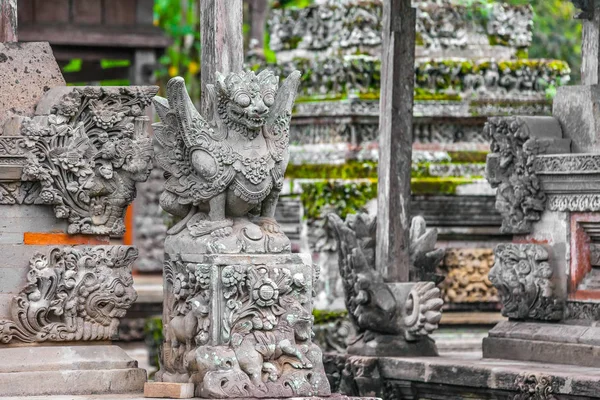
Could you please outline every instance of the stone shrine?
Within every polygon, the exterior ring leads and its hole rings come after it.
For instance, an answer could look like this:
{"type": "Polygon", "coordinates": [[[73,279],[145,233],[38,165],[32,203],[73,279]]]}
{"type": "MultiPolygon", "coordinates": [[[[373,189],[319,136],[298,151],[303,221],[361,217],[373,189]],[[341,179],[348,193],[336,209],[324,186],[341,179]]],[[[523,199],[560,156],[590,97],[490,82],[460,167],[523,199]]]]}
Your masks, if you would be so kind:
{"type": "Polygon", "coordinates": [[[109,343],[116,338],[120,320],[136,300],[131,267],[138,254],[136,247],[117,245],[113,240],[125,234],[124,215],[136,194],[136,184],[148,178],[152,164],[153,151],[151,140],[147,135],[149,120],[144,113],[159,88],[153,87],[66,87],[48,43],[0,43],[0,80],[4,89],[0,97],[0,248],[2,255],[0,297],[0,355],[3,361],[0,370],[0,393],[5,396],[104,394],[141,392],[147,373],[120,348],[109,343]]]}

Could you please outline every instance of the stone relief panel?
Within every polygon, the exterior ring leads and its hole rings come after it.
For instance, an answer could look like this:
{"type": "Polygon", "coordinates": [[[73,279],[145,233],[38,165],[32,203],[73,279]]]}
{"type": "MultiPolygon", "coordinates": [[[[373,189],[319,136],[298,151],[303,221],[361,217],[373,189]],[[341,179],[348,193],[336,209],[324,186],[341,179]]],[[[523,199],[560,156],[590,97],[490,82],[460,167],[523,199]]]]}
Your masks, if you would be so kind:
{"type": "Polygon", "coordinates": [[[494,255],[492,249],[447,249],[445,257],[439,268],[444,272],[445,278],[440,286],[445,304],[490,302],[494,303],[499,301],[497,290],[493,285],[488,276],[494,262],[494,255]]]}
{"type": "Polygon", "coordinates": [[[120,320],[136,300],[137,294],[132,285],[131,266],[138,254],[136,248],[125,246],[96,246],[92,247],[59,247],[50,249],[47,253],[37,253],[30,259],[27,284],[13,300],[10,308],[12,320],[0,320],[0,341],[4,343],[27,342],[111,340],[116,337],[120,320]]]}
{"type": "Polygon", "coordinates": [[[506,317],[523,320],[560,320],[563,316],[564,302],[556,296],[552,280],[553,272],[548,260],[549,255],[544,246],[535,244],[501,244],[494,249],[495,261],[489,275],[490,280],[498,292],[503,306],[502,313],[506,317]]]}
{"type": "Polygon", "coordinates": [[[554,395],[559,394],[561,383],[557,378],[540,374],[530,374],[524,373],[517,376],[515,380],[515,385],[518,392],[513,398],[513,400],[557,400],[560,398],[554,395]]]}
{"type": "Polygon", "coordinates": [[[528,128],[521,117],[490,117],[484,128],[485,133],[491,140],[491,153],[488,157],[486,175],[488,181],[493,188],[497,188],[496,197],[496,209],[503,215],[503,223],[501,229],[502,233],[527,233],[531,231],[532,223],[539,220],[545,208],[547,198],[545,193],[541,190],[539,179],[536,174],[534,165],[535,157],[542,152],[541,145],[536,138],[531,136],[528,128]]]}
{"type": "MultiPolygon", "coordinates": [[[[28,152],[27,164],[23,168],[22,181],[40,183],[29,187],[19,183],[3,202],[18,202],[53,205],[56,218],[63,218],[69,221],[68,234],[76,233],[121,236],[126,232],[123,219],[127,207],[136,196],[135,184],[146,180],[151,170],[153,153],[150,139],[146,135],[148,120],[144,115],[144,109],[151,104],[151,100],[157,89],[152,87],[104,88],[73,88],[60,97],[50,108],[50,113],[23,119],[21,127],[22,139],[19,144],[28,152]]],[[[10,193],[6,185],[1,191],[10,193]]]]}
{"type": "Polygon", "coordinates": [[[291,258],[283,264],[255,264],[233,254],[225,264],[210,262],[185,262],[180,259],[166,259],[165,274],[167,284],[165,338],[163,350],[163,366],[157,378],[163,381],[191,381],[197,384],[196,394],[207,398],[252,397],[285,397],[323,395],[329,394],[329,386],[322,365],[322,353],[318,346],[311,342],[312,330],[311,298],[316,277],[315,269],[291,258]]]}

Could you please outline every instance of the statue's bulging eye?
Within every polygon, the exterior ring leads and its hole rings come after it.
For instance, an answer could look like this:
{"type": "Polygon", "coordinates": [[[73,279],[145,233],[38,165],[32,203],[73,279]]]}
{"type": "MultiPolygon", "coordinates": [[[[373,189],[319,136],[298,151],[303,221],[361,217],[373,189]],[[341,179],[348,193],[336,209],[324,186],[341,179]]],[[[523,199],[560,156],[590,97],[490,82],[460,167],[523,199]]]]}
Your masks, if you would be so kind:
{"type": "Polygon", "coordinates": [[[249,106],[251,103],[251,99],[249,95],[245,93],[240,93],[242,94],[238,94],[235,98],[235,102],[240,106],[244,108],[249,106]]]}
{"type": "Polygon", "coordinates": [[[271,93],[269,93],[265,95],[263,99],[264,103],[267,107],[271,107],[274,103],[275,99],[273,94],[271,93]]]}

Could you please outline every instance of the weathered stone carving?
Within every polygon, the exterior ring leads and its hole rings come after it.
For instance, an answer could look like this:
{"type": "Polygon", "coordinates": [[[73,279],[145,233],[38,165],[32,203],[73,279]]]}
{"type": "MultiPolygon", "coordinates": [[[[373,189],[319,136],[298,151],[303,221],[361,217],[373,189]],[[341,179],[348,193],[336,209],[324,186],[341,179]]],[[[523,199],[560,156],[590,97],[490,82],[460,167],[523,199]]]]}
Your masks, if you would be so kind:
{"type": "Polygon", "coordinates": [[[182,78],[171,79],[168,86],[168,99],[157,98],[155,105],[162,122],[155,125],[156,138],[163,147],[156,159],[166,173],[167,181],[160,202],[164,210],[184,219],[167,232],[195,242],[200,253],[278,252],[289,251],[290,243],[273,218],[288,159],[289,125],[292,107],[300,77],[299,72],[292,73],[278,90],[278,77],[266,70],[257,75],[252,72],[233,73],[226,77],[219,75],[216,85],[209,88],[214,113],[206,119],[197,112],[186,91],[182,78]],[[255,223],[248,221],[251,215],[255,223]]]}
{"type": "Polygon", "coordinates": [[[0,320],[0,341],[7,344],[13,341],[32,342],[90,340],[113,340],[116,336],[120,320],[138,297],[132,285],[131,266],[138,254],[136,248],[125,246],[96,246],[92,247],[75,247],[53,248],[47,254],[37,253],[31,258],[27,278],[27,284],[13,300],[11,306],[12,320],[0,320]]]}
{"type": "MultiPolygon", "coordinates": [[[[570,70],[567,64],[546,60],[531,60],[525,64],[514,61],[497,62],[493,59],[458,59],[438,61],[419,59],[415,64],[415,87],[421,93],[435,94],[442,99],[493,99],[506,97],[507,95],[518,96],[525,99],[545,101],[547,88],[551,86],[560,86],[569,82],[570,70]]],[[[268,67],[284,75],[296,69],[310,70],[311,74],[305,77],[301,86],[300,95],[311,100],[320,100],[335,99],[344,96],[379,96],[381,59],[367,55],[348,55],[342,57],[334,58],[327,56],[311,59],[299,57],[268,67]]]]}
{"type": "Polygon", "coordinates": [[[473,303],[487,302],[491,303],[495,303],[499,301],[497,291],[492,284],[488,276],[494,260],[492,249],[466,249],[447,249],[445,257],[440,267],[442,271],[446,272],[446,278],[440,286],[442,291],[444,302],[448,304],[473,303]]]}
{"type": "Polygon", "coordinates": [[[552,194],[548,196],[548,202],[547,206],[548,210],[565,212],[563,211],[582,212],[591,212],[600,211],[600,195],[590,194],[552,194]]]}
{"type": "Polygon", "coordinates": [[[559,299],[554,291],[552,280],[553,273],[548,261],[548,253],[542,245],[532,244],[501,244],[494,249],[495,261],[490,273],[490,280],[498,291],[503,307],[502,312],[504,316],[516,319],[551,320],[560,320],[563,315],[563,301],[559,299]]]}
{"type": "Polygon", "coordinates": [[[517,376],[515,380],[515,385],[519,393],[514,396],[512,400],[555,400],[559,399],[553,394],[560,393],[560,382],[556,378],[549,376],[538,374],[528,374],[524,373],[517,376]]]}
{"type": "Polygon", "coordinates": [[[289,123],[300,74],[295,72],[278,88],[279,78],[267,70],[256,75],[252,72],[231,73],[226,77],[218,75],[216,85],[208,87],[212,110],[206,119],[196,111],[186,91],[184,79],[174,78],[168,84],[168,99],[156,98],[156,108],[162,122],[156,125],[156,137],[163,148],[158,155],[158,163],[167,171],[165,189],[160,199],[161,206],[168,212],[183,219],[167,232],[165,244],[165,296],[163,317],[165,337],[162,353],[162,365],[156,379],[160,381],[194,383],[196,395],[209,398],[228,398],[251,397],[268,398],[330,395],[330,390],[323,368],[321,351],[312,341],[312,302],[318,271],[307,259],[290,253],[290,242],[273,217],[288,160],[289,123]]]}
{"type": "Polygon", "coordinates": [[[490,147],[492,154],[488,156],[486,176],[491,186],[497,188],[496,201],[496,209],[503,215],[502,233],[530,233],[532,223],[539,220],[546,204],[546,194],[541,190],[539,180],[535,172],[534,163],[536,155],[540,153],[541,144],[536,138],[531,136],[529,131],[521,117],[494,117],[488,119],[484,129],[486,134],[491,140],[490,147]]]}
{"type": "MultiPolygon", "coordinates": [[[[329,219],[338,241],[338,256],[340,271],[343,280],[347,307],[350,319],[357,327],[357,336],[351,346],[365,346],[368,342],[392,335],[402,335],[408,341],[418,341],[436,329],[441,317],[441,308],[443,304],[439,291],[434,282],[416,282],[403,297],[393,287],[385,283],[379,272],[375,270],[375,247],[376,219],[363,214],[349,215],[344,223],[336,214],[330,214],[329,219]]],[[[413,280],[420,279],[437,280],[435,269],[443,257],[444,251],[434,249],[437,238],[437,231],[425,231],[424,220],[415,217],[411,230],[411,258],[413,280]]]]}
{"type": "MultiPolygon", "coordinates": [[[[40,115],[24,119],[21,126],[22,137],[20,144],[29,154],[27,163],[23,168],[22,180],[40,183],[32,203],[53,205],[56,217],[69,220],[68,232],[73,235],[79,233],[118,236],[124,235],[125,228],[123,220],[127,206],[134,200],[136,192],[135,184],[146,180],[152,167],[151,159],[153,154],[150,139],[145,136],[148,118],[144,116],[144,108],[151,104],[151,100],[157,89],[152,87],[110,88],[73,88],[61,97],[52,107],[49,115],[40,115]]],[[[21,201],[26,203],[31,201],[31,196],[25,196],[21,201]]],[[[20,200],[13,198],[8,202],[20,200]]]]}
{"type": "MultiPolygon", "coordinates": [[[[381,0],[363,1],[346,1],[342,3],[333,0],[329,0],[304,8],[274,8],[268,22],[271,34],[270,39],[271,48],[276,51],[300,49],[319,51],[332,47],[347,49],[379,46],[381,42],[381,16],[382,4],[381,0]]],[[[454,1],[437,1],[416,1],[417,13],[417,34],[419,44],[428,49],[462,49],[473,43],[473,34],[479,34],[498,44],[515,47],[528,47],[532,39],[532,25],[533,13],[530,6],[513,6],[505,4],[497,4],[490,10],[487,20],[480,25],[469,23],[468,13],[475,13],[474,7],[466,7],[454,1]]]]}
{"type": "Polygon", "coordinates": [[[209,258],[202,262],[186,262],[179,259],[167,259],[165,263],[165,278],[170,294],[166,301],[165,341],[162,352],[163,366],[156,379],[164,381],[195,382],[197,395],[212,398],[247,397],[284,397],[322,395],[329,395],[329,387],[323,370],[321,349],[311,343],[312,329],[311,298],[316,275],[312,267],[294,260],[294,256],[287,256],[285,264],[272,264],[273,259],[264,259],[271,264],[251,264],[245,257],[220,255],[221,263],[209,258]]]}

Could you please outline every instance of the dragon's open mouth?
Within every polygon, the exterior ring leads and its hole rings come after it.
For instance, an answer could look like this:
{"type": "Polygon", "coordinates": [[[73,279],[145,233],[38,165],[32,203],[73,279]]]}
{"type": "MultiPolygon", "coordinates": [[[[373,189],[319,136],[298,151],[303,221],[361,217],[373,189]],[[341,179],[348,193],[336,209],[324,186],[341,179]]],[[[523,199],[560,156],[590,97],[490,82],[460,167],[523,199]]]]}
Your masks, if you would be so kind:
{"type": "Polygon", "coordinates": [[[243,111],[239,111],[235,109],[231,108],[230,110],[230,114],[235,121],[247,127],[247,128],[255,130],[261,128],[265,123],[265,118],[261,116],[255,115],[249,115],[243,111]]]}

